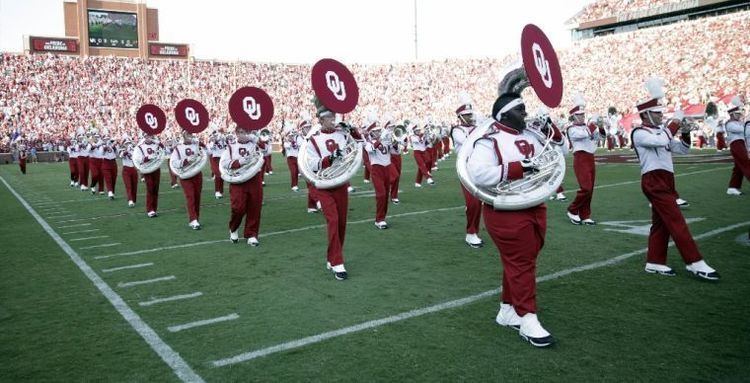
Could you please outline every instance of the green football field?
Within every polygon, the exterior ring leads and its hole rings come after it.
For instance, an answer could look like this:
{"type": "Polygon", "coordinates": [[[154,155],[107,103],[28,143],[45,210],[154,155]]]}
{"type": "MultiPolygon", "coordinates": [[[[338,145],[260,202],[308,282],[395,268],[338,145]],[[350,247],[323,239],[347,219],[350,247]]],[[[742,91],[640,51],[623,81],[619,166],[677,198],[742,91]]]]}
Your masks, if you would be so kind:
{"type": "MultiPolygon", "coordinates": [[[[549,201],[547,240],[538,264],[538,317],[559,342],[551,349],[536,349],[521,340],[515,331],[495,325],[501,269],[497,251],[484,231],[479,234],[488,245],[478,250],[465,246],[463,201],[452,158],[440,164],[435,186],[414,189],[415,165],[411,156],[405,157],[399,205],[389,206],[388,231],[374,228],[374,199],[371,185],[362,183],[361,172],[353,179],[357,192],[351,194],[345,253],[350,279],[339,283],[325,268],[326,240],[323,215],[306,213],[305,190],[290,192],[288,171],[280,154],[274,154],[274,173],[266,182],[259,248],[228,241],[229,200],[214,200],[212,183],[205,169],[200,232],[189,229],[181,189],[169,189],[169,176],[163,169],[158,219],[147,219],[144,214],[145,186],[141,182],[136,208],[127,208],[121,178],[113,201],[69,188],[67,164],[30,164],[24,177],[15,165],[0,166],[0,256],[0,381],[112,381],[143,382],[190,381],[666,381],[747,381],[750,376],[750,250],[745,239],[750,227],[750,197],[725,195],[731,164],[716,161],[711,150],[680,159],[676,169],[678,191],[692,205],[683,211],[708,263],[721,273],[722,280],[713,284],[688,275],[676,250],[671,247],[668,263],[679,273],[673,279],[643,272],[650,208],[640,189],[639,169],[632,157],[606,156],[598,166],[592,213],[599,226],[573,226],[564,215],[567,203],[549,201]]],[[[574,196],[575,178],[569,169],[565,184],[568,201],[574,196]]]]}

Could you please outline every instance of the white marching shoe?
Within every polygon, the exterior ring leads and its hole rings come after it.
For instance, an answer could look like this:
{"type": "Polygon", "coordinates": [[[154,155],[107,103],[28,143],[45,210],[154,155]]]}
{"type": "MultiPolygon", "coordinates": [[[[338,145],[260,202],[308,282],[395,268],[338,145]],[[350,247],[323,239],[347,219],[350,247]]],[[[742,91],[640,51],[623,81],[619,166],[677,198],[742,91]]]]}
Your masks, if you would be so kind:
{"type": "Polygon", "coordinates": [[[644,270],[648,273],[657,274],[667,276],[674,276],[676,275],[672,268],[665,265],[652,263],[646,263],[644,270]]]}
{"type": "Polygon", "coordinates": [[[368,184],[370,183],[370,180],[369,179],[365,179],[364,178],[363,183],[368,184]]]}
{"type": "Polygon", "coordinates": [[[416,183],[414,184],[415,188],[420,188],[423,186],[419,183],[416,183]]]}
{"type": "Polygon", "coordinates": [[[318,211],[318,209],[314,208],[308,208],[307,211],[307,213],[317,213],[318,211]]]}
{"type": "Polygon", "coordinates": [[[128,207],[131,208],[135,206],[135,203],[131,200],[129,201],[128,202],[128,207]]]}
{"type": "Polygon", "coordinates": [[[435,182],[431,177],[427,179],[427,183],[430,185],[434,185],[435,183],[435,182]]]}
{"type": "Polygon", "coordinates": [[[683,199],[679,198],[677,198],[676,201],[676,203],[680,208],[687,207],[690,205],[689,202],[683,199]]]}
{"type": "Polygon", "coordinates": [[[70,187],[75,187],[75,182],[74,181],[70,181],[70,187]]]}
{"type": "Polygon", "coordinates": [[[110,200],[114,200],[115,196],[113,192],[109,191],[111,192],[108,192],[108,197],[110,200]]]}
{"type": "Polygon", "coordinates": [[[215,199],[221,199],[223,198],[223,194],[220,192],[216,191],[215,194],[215,199]]]}
{"type": "Polygon", "coordinates": [[[466,244],[473,248],[479,248],[483,247],[483,242],[481,238],[476,234],[466,234],[465,240],[466,244]]]}
{"type": "Polygon", "coordinates": [[[512,305],[504,303],[501,303],[500,309],[495,319],[496,323],[502,326],[506,327],[510,327],[516,330],[519,330],[521,325],[521,318],[516,312],[512,305]]]}
{"type": "Polygon", "coordinates": [[[155,211],[150,211],[147,213],[147,217],[152,218],[159,216],[157,215],[159,214],[155,211]]]}
{"type": "Polygon", "coordinates": [[[596,225],[596,221],[590,218],[588,218],[581,221],[581,223],[585,225],[596,225]]]}
{"type": "Polygon", "coordinates": [[[556,194],[555,199],[559,201],[563,201],[567,200],[567,197],[561,192],[562,193],[557,193],[557,196],[556,194]]]}
{"type": "Polygon", "coordinates": [[[269,171],[268,174],[269,175],[273,175],[274,174],[273,171],[269,171]]]}
{"type": "Polygon", "coordinates": [[[230,231],[230,241],[235,244],[238,243],[239,238],[238,231],[230,231]]]}
{"type": "Polygon", "coordinates": [[[189,225],[193,230],[199,230],[201,229],[201,225],[200,224],[197,220],[194,220],[190,222],[189,225]]]}
{"type": "Polygon", "coordinates": [[[546,347],[551,345],[554,343],[554,339],[550,333],[545,329],[542,326],[538,319],[537,315],[533,313],[528,313],[522,317],[519,331],[519,335],[524,339],[536,347],[546,347]]]}
{"type": "Polygon", "coordinates": [[[686,265],[686,269],[697,277],[713,281],[721,279],[719,273],[708,265],[704,260],[700,260],[700,261],[692,263],[693,264],[686,265]]]}
{"type": "Polygon", "coordinates": [[[179,188],[179,184],[176,183],[171,185],[171,189],[174,189],[179,188]]]}
{"type": "Polygon", "coordinates": [[[377,221],[376,223],[375,221],[375,226],[379,229],[383,230],[388,228],[388,224],[384,221],[377,221]]]}
{"type": "Polygon", "coordinates": [[[571,212],[567,211],[567,215],[571,223],[576,225],[580,225],[582,224],[581,217],[580,219],[579,215],[573,214],[571,212]]]}
{"type": "Polygon", "coordinates": [[[249,245],[255,247],[259,246],[259,242],[257,238],[255,237],[250,237],[247,242],[248,244],[249,245]]]}
{"type": "Polygon", "coordinates": [[[399,205],[400,201],[398,198],[395,198],[391,199],[392,203],[397,205],[398,203],[399,205]]]}
{"type": "Polygon", "coordinates": [[[730,187],[729,189],[728,187],[726,194],[729,195],[739,196],[743,194],[739,189],[730,187]]]}
{"type": "Polygon", "coordinates": [[[331,266],[330,262],[327,262],[326,265],[327,270],[331,270],[334,275],[335,279],[341,281],[348,279],[348,275],[346,269],[345,270],[344,264],[337,265],[335,266],[331,266]]]}
{"type": "Polygon", "coordinates": [[[88,188],[88,187],[84,185],[81,185],[80,190],[83,192],[89,189],[88,188]]]}
{"type": "Polygon", "coordinates": [[[299,191],[299,187],[298,186],[294,186],[290,189],[294,192],[298,192],[299,191]]]}
{"type": "Polygon", "coordinates": [[[351,193],[356,191],[355,188],[351,187],[353,186],[348,186],[347,191],[347,192],[351,193]]]}

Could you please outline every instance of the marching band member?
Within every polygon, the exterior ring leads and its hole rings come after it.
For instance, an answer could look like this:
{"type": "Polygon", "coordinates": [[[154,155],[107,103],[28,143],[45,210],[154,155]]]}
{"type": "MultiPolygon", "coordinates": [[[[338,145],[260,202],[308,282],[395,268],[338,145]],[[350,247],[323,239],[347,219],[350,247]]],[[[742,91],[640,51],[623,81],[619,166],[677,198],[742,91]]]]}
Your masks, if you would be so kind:
{"type": "Polygon", "coordinates": [[[718,281],[720,275],[706,263],[700,253],[681,212],[675,202],[677,195],[675,188],[672,153],[688,154],[690,147],[690,131],[681,129],[678,121],[674,120],[665,127],[662,125],[663,111],[660,101],[664,96],[662,81],[657,78],[651,78],[645,84],[652,98],[638,104],[637,109],[642,121],[642,126],[631,131],[631,141],[639,159],[642,177],[641,181],[642,189],[652,206],[652,224],[649,237],[647,259],[645,271],[674,277],[674,271],[666,265],[668,243],[671,236],[685,263],[688,271],[701,278],[718,281]],[[680,131],[680,142],[672,139],[680,131]]]}
{"type": "MultiPolygon", "coordinates": [[[[198,230],[202,228],[199,222],[200,214],[200,206],[203,178],[202,170],[196,174],[186,179],[178,178],[185,197],[188,216],[189,221],[188,225],[194,230],[198,230]]],[[[191,132],[183,129],[182,136],[182,143],[177,144],[173,149],[170,158],[170,168],[179,170],[194,165],[195,162],[200,160],[198,157],[202,149],[197,140],[191,132]]]]}
{"type": "MultiPolygon", "coordinates": [[[[176,143],[176,139],[171,136],[167,138],[164,148],[167,156],[171,158],[171,155],[174,150],[176,143]]],[[[177,176],[172,169],[168,167],[170,178],[170,185],[171,189],[175,189],[179,187],[178,177],[177,176]]]]}
{"type": "MultiPolygon", "coordinates": [[[[459,152],[467,138],[476,127],[473,107],[473,103],[468,94],[463,93],[458,97],[461,104],[455,112],[459,121],[459,125],[455,126],[450,133],[453,140],[456,152],[459,152]]],[[[465,202],[466,226],[466,233],[465,240],[466,244],[473,248],[479,248],[483,247],[483,240],[478,236],[479,226],[481,218],[482,204],[480,200],[475,197],[460,183],[465,202]]]]}
{"type": "Polygon", "coordinates": [[[450,156],[451,147],[450,142],[450,131],[448,128],[444,128],[443,132],[442,133],[442,141],[444,158],[449,158],[450,156]]]}
{"type": "Polygon", "coordinates": [[[214,187],[215,192],[214,194],[216,199],[220,199],[223,198],[223,190],[224,182],[220,175],[219,168],[219,162],[221,155],[226,148],[226,142],[221,131],[214,130],[211,134],[209,143],[210,161],[211,170],[213,175],[214,187]]]}
{"type": "Polygon", "coordinates": [[[105,132],[101,147],[101,163],[100,172],[107,190],[108,198],[112,201],[115,197],[115,189],[117,177],[117,164],[116,160],[117,154],[117,148],[114,139],[110,139],[108,132],[105,132]]]}
{"type": "MultiPolygon", "coordinates": [[[[554,338],[540,323],[536,314],[536,260],[543,246],[547,228],[546,206],[542,204],[522,210],[495,210],[492,205],[485,204],[483,209],[485,227],[499,251],[503,266],[502,301],[496,322],[501,325],[519,329],[519,334],[536,347],[545,347],[554,343],[554,338]]],[[[520,95],[516,93],[503,93],[494,103],[492,111],[495,121],[491,131],[476,143],[467,164],[470,176],[479,186],[494,186],[504,180],[522,179],[536,170],[528,160],[535,153],[542,152],[544,145],[537,136],[526,131],[526,110],[520,95]]],[[[545,129],[552,129],[552,140],[555,145],[564,145],[562,134],[553,126],[547,124],[545,129]]]]}
{"type": "Polygon", "coordinates": [[[707,117],[705,121],[711,126],[715,126],[714,130],[715,134],[716,150],[718,151],[722,151],[727,149],[725,125],[723,121],[718,121],[712,117],[707,117]]]}
{"type": "Polygon", "coordinates": [[[412,146],[414,158],[417,166],[418,167],[415,182],[415,187],[419,188],[423,186],[421,184],[423,178],[427,178],[427,183],[431,185],[435,183],[431,175],[430,169],[428,166],[429,160],[427,136],[423,132],[423,128],[415,124],[413,129],[413,133],[410,137],[410,141],[412,146]]]}
{"type": "MultiPolygon", "coordinates": [[[[245,217],[243,237],[247,239],[247,243],[254,247],[259,246],[258,236],[260,224],[263,196],[262,180],[263,172],[262,168],[257,174],[245,182],[230,184],[230,194],[231,214],[229,222],[230,240],[234,243],[239,242],[239,227],[245,217]]],[[[236,129],[236,143],[228,144],[220,160],[220,167],[226,169],[238,169],[248,164],[251,160],[251,154],[258,150],[264,152],[267,143],[260,140],[258,136],[245,127],[238,125],[236,129]]]]}
{"type": "MultiPolygon", "coordinates": [[[[148,218],[153,218],[158,216],[158,199],[161,169],[157,169],[149,174],[142,174],[146,184],[146,210],[148,218]]],[[[145,163],[155,159],[156,153],[161,150],[165,150],[164,146],[156,140],[155,136],[146,133],[142,142],[137,145],[135,150],[140,151],[145,163]]]]}
{"type": "Polygon", "coordinates": [[[17,145],[18,156],[19,162],[19,167],[22,174],[26,175],[26,168],[28,156],[28,149],[23,139],[19,139],[17,145]]]}
{"type": "Polygon", "coordinates": [[[618,139],[619,123],[619,118],[616,113],[616,109],[613,107],[608,108],[608,114],[605,123],[606,130],[607,136],[607,145],[608,151],[613,151],[618,144],[617,139],[618,139]]]}
{"type": "Polygon", "coordinates": [[[743,123],[742,121],[743,113],[742,109],[744,105],[737,95],[732,100],[729,108],[727,112],[730,118],[725,125],[730,151],[734,161],[734,165],[727,192],[728,195],[742,195],[740,190],[743,176],[750,182],[750,160],[747,155],[750,150],[750,121],[743,123]]]}
{"type": "Polygon", "coordinates": [[[568,137],[572,145],[574,158],[573,165],[575,174],[580,187],[575,198],[568,208],[567,213],[571,223],[578,225],[584,224],[589,225],[596,225],[595,221],[591,219],[591,202],[593,194],[595,179],[595,161],[594,156],[600,136],[605,134],[602,128],[597,127],[595,123],[591,122],[586,126],[585,119],[585,101],[581,95],[577,95],[574,99],[575,106],[568,112],[573,118],[573,124],[566,129],[568,137]]]}
{"type": "Polygon", "coordinates": [[[124,136],[122,142],[118,155],[122,160],[122,176],[128,202],[128,207],[134,207],[136,200],[138,179],[138,175],[133,163],[132,157],[134,148],[131,140],[129,136],[124,136]]]}
{"type": "MultiPolygon", "coordinates": [[[[543,107],[537,109],[534,119],[538,122],[540,125],[542,121],[546,121],[553,126],[559,130],[558,126],[552,120],[547,109],[543,107]]],[[[563,201],[568,200],[564,193],[564,188],[562,184],[556,189],[555,194],[550,196],[549,200],[563,201]]],[[[567,150],[564,150],[563,147],[568,148],[569,144],[566,142],[562,145],[557,148],[567,154],[567,150]]],[[[564,133],[560,130],[562,134],[562,140],[567,141],[564,133]]]]}
{"type": "MultiPolygon", "coordinates": [[[[263,169],[264,175],[273,175],[272,162],[272,145],[271,143],[270,132],[267,144],[264,149],[264,164],[263,169]]],[[[264,181],[262,185],[265,185],[264,181]]]]}
{"type": "Polygon", "coordinates": [[[77,187],[79,180],[77,163],[78,151],[77,142],[75,136],[72,136],[68,145],[67,150],[69,156],[68,160],[70,175],[70,187],[77,187]]]}
{"type": "MultiPolygon", "coordinates": [[[[327,258],[327,268],[331,269],[337,281],[349,278],[344,265],[343,246],[345,240],[348,209],[348,191],[349,183],[347,182],[339,186],[329,189],[316,189],[315,194],[321,205],[327,224],[328,241],[327,258]]],[[[317,162],[316,171],[330,167],[335,161],[340,161],[344,154],[341,149],[347,146],[347,133],[336,125],[334,112],[325,107],[316,96],[315,101],[318,116],[321,128],[309,138],[311,144],[307,145],[307,154],[313,163],[317,162]]],[[[353,130],[348,134],[354,134],[353,130]]]]}
{"type": "Polygon", "coordinates": [[[284,132],[283,130],[284,140],[283,145],[287,163],[290,173],[291,190],[295,193],[299,191],[298,183],[299,179],[299,171],[297,159],[300,147],[305,139],[294,129],[294,123],[286,122],[284,126],[284,132]]]}
{"type": "MultiPolygon", "coordinates": [[[[407,136],[403,125],[399,125],[394,128],[393,142],[390,146],[391,165],[390,178],[390,182],[391,186],[390,191],[390,199],[393,204],[399,204],[399,186],[402,169],[402,154],[407,145],[407,136]],[[396,130],[402,132],[400,138],[395,135],[396,130]]],[[[386,129],[393,128],[391,115],[386,115],[384,126],[386,129]]]]}
{"type": "Polygon", "coordinates": [[[100,195],[104,193],[104,185],[103,176],[101,170],[101,161],[103,153],[101,137],[97,130],[93,130],[93,138],[92,142],[88,147],[89,154],[88,161],[91,174],[91,182],[90,186],[92,195],[96,194],[95,186],[97,187],[100,195]]]}
{"type": "Polygon", "coordinates": [[[365,149],[371,162],[371,168],[370,173],[375,193],[376,206],[375,225],[378,229],[387,229],[388,226],[385,220],[387,214],[388,204],[388,200],[390,193],[391,159],[390,148],[393,142],[391,132],[383,132],[383,128],[379,126],[374,115],[370,115],[366,129],[368,139],[365,145],[365,149]]]}
{"type": "Polygon", "coordinates": [[[430,169],[431,172],[438,170],[436,158],[436,138],[434,132],[434,128],[429,121],[425,123],[423,130],[425,137],[426,146],[425,155],[425,160],[427,169],[430,169]]]}
{"type": "MultiPolygon", "coordinates": [[[[315,213],[319,211],[319,203],[315,194],[315,186],[306,179],[307,193],[307,213],[315,213]]],[[[312,118],[309,113],[305,112],[301,112],[301,120],[298,127],[300,133],[301,141],[306,140],[309,133],[312,127],[311,122],[312,118]]]]}
{"type": "Polygon", "coordinates": [[[88,163],[89,152],[86,133],[84,133],[84,129],[79,127],[77,131],[77,147],[78,151],[77,162],[80,189],[82,192],[88,190],[89,181],[89,161],[88,163]]]}

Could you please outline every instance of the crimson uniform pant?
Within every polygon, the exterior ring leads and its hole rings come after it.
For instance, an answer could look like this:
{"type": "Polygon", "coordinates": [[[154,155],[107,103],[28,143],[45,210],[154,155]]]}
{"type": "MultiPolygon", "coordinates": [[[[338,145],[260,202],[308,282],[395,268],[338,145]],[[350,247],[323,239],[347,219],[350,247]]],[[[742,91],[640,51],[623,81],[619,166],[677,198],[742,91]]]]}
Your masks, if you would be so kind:
{"type": "Polygon", "coordinates": [[[177,184],[178,182],[176,174],[171,170],[171,167],[167,167],[169,168],[170,180],[170,185],[173,186],[177,184]]]}
{"type": "Polygon", "coordinates": [[[327,260],[333,267],[344,263],[343,254],[343,246],[345,238],[348,208],[348,183],[332,189],[317,189],[315,193],[322,206],[322,211],[327,223],[328,244],[327,255],[327,260]]]}
{"type": "Polygon", "coordinates": [[[298,166],[297,157],[293,156],[289,156],[286,160],[290,172],[291,186],[292,187],[298,186],[298,182],[299,172],[298,166]]]}
{"type": "Polygon", "coordinates": [[[20,171],[24,174],[26,174],[26,167],[27,159],[25,158],[19,158],[19,163],[20,171]]]}
{"type": "Polygon", "coordinates": [[[91,185],[90,185],[92,189],[98,186],[98,191],[102,192],[104,191],[103,178],[101,170],[101,158],[88,157],[89,165],[89,169],[91,173],[91,185]]]}
{"type": "Polygon", "coordinates": [[[376,210],[375,221],[377,222],[384,221],[387,214],[388,204],[388,200],[390,193],[391,184],[390,179],[390,173],[392,165],[385,166],[379,165],[372,165],[371,168],[372,183],[375,190],[376,210]]]}
{"type": "Polygon", "coordinates": [[[158,208],[158,198],[160,179],[160,170],[157,170],[151,173],[143,175],[146,185],[146,212],[152,211],[156,212],[158,208]]]}
{"type": "Polygon", "coordinates": [[[369,158],[369,154],[365,151],[363,151],[363,162],[365,166],[364,177],[363,175],[364,180],[370,180],[371,176],[371,164],[369,158]]]}
{"type": "Polygon", "coordinates": [[[734,160],[734,166],[732,170],[732,173],[729,184],[729,188],[741,188],[743,174],[750,182],[750,158],[749,160],[745,140],[735,140],[730,145],[730,151],[734,160]]]}
{"type": "Polygon", "coordinates": [[[480,200],[475,197],[468,192],[465,187],[461,183],[461,187],[465,201],[465,210],[467,222],[466,225],[466,234],[477,234],[479,229],[479,225],[481,217],[482,204],[480,200]]]}
{"type": "Polygon", "coordinates": [[[607,139],[607,148],[609,151],[613,150],[615,142],[614,141],[614,137],[610,136],[607,136],[606,141],[607,139]]]}
{"type": "Polygon", "coordinates": [[[101,174],[105,184],[108,192],[112,192],[114,195],[117,176],[117,164],[115,159],[101,159],[101,174]]]}
{"type": "Polygon", "coordinates": [[[263,191],[261,173],[247,181],[239,184],[229,184],[231,212],[229,224],[229,230],[233,232],[238,230],[244,216],[245,222],[243,234],[245,238],[257,237],[259,230],[261,213],[263,198],[263,191]]]}
{"type": "Polygon", "coordinates": [[[437,159],[441,159],[443,156],[442,140],[438,141],[437,141],[435,145],[435,154],[434,158],[437,159]]]}
{"type": "Polygon", "coordinates": [[[561,185],[557,188],[556,193],[560,193],[564,192],[564,189],[562,185],[561,185]]]}
{"type": "Polygon", "coordinates": [[[128,201],[136,202],[137,189],[138,179],[138,175],[135,167],[129,166],[123,166],[122,171],[122,176],[126,191],[128,201]]]}
{"type": "Polygon", "coordinates": [[[491,205],[484,205],[484,220],[486,229],[499,251],[503,269],[503,274],[501,298],[503,302],[511,304],[519,316],[536,312],[536,259],[544,244],[546,229],[546,206],[542,204],[535,207],[514,211],[503,211],[495,210],[491,205]]]}
{"type": "Polygon", "coordinates": [[[88,186],[89,184],[88,180],[89,176],[89,172],[88,157],[77,157],[76,161],[78,170],[79,180],[79,184],[82,186],[88,186]]]}
{"type": "Polygon", "coordinates": [[[435,165],[435,149],[433,146],[432,148],[428,148],[425,152],[425,160],[427,169],[432,170],[432,169],[435,165]]]}
{"type": "Polygon", "coordinates": [[[619,148],[623,148],[625,147],[624,136],[620,134],[621,135],[617,135],[618,142],[619,146],[619,148]]]}
{"type": "Polygon", "coordinates": [[[414,159],[418,168],[415,181],[416,183],[421,184],[423,178],[430,178],[431,176],[430,169],[427,162],[428,156],[427,152],[423,151],[413,150],[414,159]]]}
{"type": "Polygon", "coordinates": [[[224,180],[221,178],[221,174],[219,169],[219,165],[220,157],[210,157],[210,163],[211,169],[214,176],[214,191],[217,192],[223,193],[224,180]]]}
{"type": "Polygon", "coordinates": [[[642,190],[652,205],[652,224],[648,244],[647,263],[666,264],[667,252],[669,238],[672,238],[686,265],[702,259],[684,218],[675,201],[678,197],[675,187],[674,174],[665,170],[658,169],[642,175],[642,190]]]}
{"type": "Polygon", "coordinates": [[[269,173],[273,171],[272,164],[272,158],[270,154],[264,156],[264,163],[263,168],[264,172],[269,173]]]}
{"type": "Polygon", "coordinates": [[[723,150],[727,148],[726,140],[725,138],[725,134],[722,132],[717,132],[716,135],[716,149],[719,150],[723,150]]]}
{"type": "Polygon", "coordinates": [[[307,188],[308,190],[307,203],[307,207],[310,209],[318,208],[316,202],[318,201],[315,192],[316,194],[316,188],[308,181],[306,181],[307,188]]]}
{"type": "Polygon", "coordinates": [[[201,193],[202,191],[203,175],[201,171],[196,175],[187,179],[180,179],[180,183],[186,200],[186,208],[188,215],[190,221],[199,220],[200,212],[201,193]]]}
{"type": "Polygon", "coordinates": [[[69,166],[70,176],[70,180],[74,182],[78,182],[79,180],[77,163],[77,159],[75,158],[69,158],[68,162],[69,166]]]}
{"type": "Polygon", "coordinates": [[[706,141],[704,136],[698,136],[697,139],[697,147],[702,149],[706,144],[706,141]]]}
{"type": "Polygon", "coordinates": [[[448,137],[444,137],[442,140],[443,144],[443,151],[444,155],[446,155],[450,153],[450,140],[448,137]]]}
{"type": "Polygon", "coordinates": [[[390,192],[390,199],[398,199],[398,191],[400,179],[402,164],[402,156],[399,154],[391,154],[390,180],[391,187],[390,192]]]}
{"type": "Polygon", "coordinates": [[[580,187],[575,198],[568,208],[568,211],[573,214],[579,215],[581,219],[588,219],[591,215],[591,203],[595,178],[595,168],[594,155],[584,151],[578,151],[574,153],[574,171],[580,187]]]}

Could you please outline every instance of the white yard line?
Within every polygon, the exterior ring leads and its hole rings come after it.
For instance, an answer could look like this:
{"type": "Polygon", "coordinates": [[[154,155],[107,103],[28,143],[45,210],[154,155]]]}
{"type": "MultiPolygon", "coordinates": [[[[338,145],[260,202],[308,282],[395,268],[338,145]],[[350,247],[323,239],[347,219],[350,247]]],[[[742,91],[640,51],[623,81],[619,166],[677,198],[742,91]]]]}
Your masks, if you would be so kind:
{"type": "MultiPolygon", "coordinates": [[[[126,256],[137,255],[168,250],[187,248],[192,247],[226,242],[228,243],[229,239],[204,241],[156,248],[127,252],[92,257],[95,259],[105,259],[120,256],[126,256]]],[[[319,224],[286,230],[259,234],[259,238],[263,238],[271,236],[286,234],[322,228],[326,228],[326,224],[319,224]]],[[[392,215],[387,218],[392,218],[416,215],[460,209],[464,208],[463,204],[462,206],[453,207],[410,212],[392,215]]],[[[374,222],[372,218],[355,221],[349,221],[346,225],[374,222]]]]}
{"type": "MultiPolygon", "coordinates": [[[[57,219],[73,217],[76,215],[74,214],[56,214],[52,215],[49,215],[44,218],[51,219],[57,219]]],[[[61,221],[57,223],[62,223],[67,222],[69,221],[61,221]]]]}
{"type": "Polygon", "coordinates": [[[87,233],[99,231],[101,229],[91,229],[87,230],[83,230],[70,232],[60,233],[63,235],[69,235],[74,234],[87,233]]]}
{"type": "MultiPolygon", "coordinates": [[[[391,316],[365,322],[355,325],[295,340],[217,360],[211,362],[212,367],[219,367],[231,365],[285,351],[302,347],[329,339],[362,331],[448,309],[464,306],[488,297],[495,296],[500,293],[500,289],[493,289],[466,297],[430,306],[401,313],[391,316]]],[[[557,279],[572,274],[584,271],[596,269],[616,264],[634,256],[646,253],[648,248],[643,248],[601,261],[591,263],[584,265],[563,270],[536,278],[538,283],[557,279]]],[[[740,223],[719,228],[694,237],[695,241],[712,237],[750,224],[750,220],[740,223]]],[[[669,247],[674,245],[671,241],[669,247]]]]}
{"type": "Polygon", "coordinates": [[[83,223],[81,224],[76,224],[70,225],[58,226],[59,229],[66,228],[77,227],[84,226],[88,226],[92,224],[90,223],[83,223]]]}
{"type": "Polygon", "coordinates": [[[139,302],[139,306],[150,306],[156,304],[162,303],[193,298],[198,297],[204,294],[201,292],[194,292],[196,293],[178,295],[162,298],[153,298],[148,301],[139,302]]]}
{"type": "Polygon", "coordinates": [[[42,227],[45,231],[60,247],[130,325],[162,359],[183,382],[204,382],[203,378],[196,374],[180,355],[161,339],[155,331],[142,320],[108,284],[101,279],[98,275],[54,230],[8,183],[1,175],[0,180],[23,206],[42,227]]]}
{"type": "Polygon", "coordinates": [[[122,244],[120,243],[106,243],[108,244],[103,244],[97,245],[87,246],[79,248],[81,250],[91,249],[98,248],[111,247],[116,246],[122,244]]]}
{"type": "Polygon", "coordinates": [[[212,324],[222,322],[239,319],[239,314],[233,313],[228,315],[220,317],[204,320],[192,322],[180,325],[171,326],[167,328],[171,332],[177,332],[193,328],[212,324]]]}
{"type": "Polygon", "coordinates": [[[140,268],[153,266],[155,264],[153,263],[144,263],[140,264],[130,265],[118,267],[106,269],[102,269],[102,272],[106,273],[123,270],[140,268]]]}
{"type": "Polygon", "coordinates": [[[156,283],[159,282],[173,280],[177,278],[173,275],[162,277],[146,280],[127,282],[120,282],[117,286],[121,288],[125,288],[135,286],[146,284],[156,283]]]}
{"type": "Polygon", "coordinates": [[[106,238],[110,237],[108,235],[104,235],[102,236],[96,236],[79,238],[71,239],[68,240],[69,242],[80,241],[96,239],[106,238]]]}

